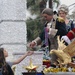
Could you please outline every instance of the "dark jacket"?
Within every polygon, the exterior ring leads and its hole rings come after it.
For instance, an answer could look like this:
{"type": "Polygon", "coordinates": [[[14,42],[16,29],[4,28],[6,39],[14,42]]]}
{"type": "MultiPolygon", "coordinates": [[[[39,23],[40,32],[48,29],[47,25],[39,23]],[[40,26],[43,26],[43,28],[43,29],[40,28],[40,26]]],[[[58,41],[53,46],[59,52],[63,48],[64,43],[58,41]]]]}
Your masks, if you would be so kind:
{"type": "MultiPolygon", "coordinates": [[[[56,22],[55,26],[55,30],[56,28],[58,30],[55,36],[55,37],[59,35],[60,37],[60,38],[65,35],[67,34],[65,21],[63,22],[58,21],[58,19],[57,17],[55,24],[56,22]]],[[[44,28],[43,30],[39,37],[40,37],[42,42],[43,41],[45,40],[45,33],[44,28]]],[[[45,25],[46,28],[47,24],[47,22],[45,25]]],[[[54,19],[53,21],[55,21],[54,19]]]]}
{"type": "MultiPolygon", "coordinates": [[[[61,36],[59,37],[61,37],[67,34],[66,27],[66,26],[65,22],[60,22],[57,20],[56,19],[56,24],[55,29],[58,29],[56,36],[59,35],[61,36]]],[[[45,33],[44,28],[43,30],[39,37],[40,37],[42,41],[45,40],[45,33]]],[[[46,28],[47,24],[47,22],[45,25],[46,28]]],[[[53,21],[55,21],[54,19],[53,21]]]]}
{"type": "Polygon", "coordinates": [[[6,72],[8,73],[4,72],[4,68],[2,68],[2,75],[14,75],[14,74],[11,68],[8,64],[6,64],[6,68],[8,72],[6,72]]]}

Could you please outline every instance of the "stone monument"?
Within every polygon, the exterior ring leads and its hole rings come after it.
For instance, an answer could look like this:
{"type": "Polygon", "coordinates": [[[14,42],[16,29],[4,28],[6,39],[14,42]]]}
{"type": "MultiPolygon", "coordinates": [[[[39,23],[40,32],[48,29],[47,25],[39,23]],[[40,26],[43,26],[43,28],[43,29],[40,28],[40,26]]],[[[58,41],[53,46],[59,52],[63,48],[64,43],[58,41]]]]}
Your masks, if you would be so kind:
{"type": "MultiPolygon", "coordinates": [[[[27,47],[26,46],[27,42],[27,38],[25,37],[27,37],[26,24],[25,22],[26,18],[26,0],[0,0],[0,47],[4,47],[8,52],[9,54],[9,58],[8,56],[7,60],[12,61],[14,58],[15,60],[17,56],[14,57],[12,54],[14,53],[12,52],[19,52],[19,53],[23,52],[24,53],[25,52],[27,47]]],[[[18,69],[21,69],[19,68],[17,69],[16,67],[17,70],[16,73],[15,75],[21,75],[21,71],[18,71],[18,69]]]]}

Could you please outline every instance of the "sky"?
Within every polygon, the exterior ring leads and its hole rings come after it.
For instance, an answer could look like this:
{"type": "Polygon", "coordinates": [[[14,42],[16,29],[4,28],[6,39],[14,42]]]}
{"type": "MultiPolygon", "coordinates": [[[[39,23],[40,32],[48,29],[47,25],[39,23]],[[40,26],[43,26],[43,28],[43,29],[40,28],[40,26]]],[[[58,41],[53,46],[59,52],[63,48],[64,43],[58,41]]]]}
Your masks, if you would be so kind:
{"type": "Polygon", "coordinates": [[[75,3],[75,0],[60,0],[61,4],[71,5],[71,4],[75,3]]]}
{"type": "Polygon", "coordinates": [[[60,0],[61,5],[62,4],[65,4],[70,7],[69,8],[69,14],[72,14],[72,11],[75,10],[75,6],[74,8],[75,4],[73,5],[72,4],[75,3],[75,0],[60,0]],[[71,5],[73,6],[71,6],[70,5],[71,5]]]}
{"type": "MultiPolygon", "coordinates": [[[[75,3],[75,0],[60,0],[60,4],[66,4],[68,6],[74,3],[75,3]]],[[[34,15],[31,15],[29,11],[25,11],[27,12],[26,16],[27,14],[27,18],[30,17],[33,19],[35,19],[37,17],[34,13],[34,15]]],[[[74,6],[75,6],[75,5],[72,6],[70,6],[69,9],[69,14],[72,14],[72,12],[75,8],[74,6]]],[[[55,6],[53,10],[56,10],[57,12],[57,8],[55,6]]]]}

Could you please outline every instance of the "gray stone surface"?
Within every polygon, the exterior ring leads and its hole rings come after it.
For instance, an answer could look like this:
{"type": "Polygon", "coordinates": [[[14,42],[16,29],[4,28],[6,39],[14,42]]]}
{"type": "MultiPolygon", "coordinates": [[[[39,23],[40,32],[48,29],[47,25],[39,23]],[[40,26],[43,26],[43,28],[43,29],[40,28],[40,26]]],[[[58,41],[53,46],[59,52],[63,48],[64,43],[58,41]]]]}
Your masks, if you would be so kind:
{"type": "MultiPolygon", "coordinates": [[[[15,56],[11,55],[15,52],[21,52],[19,53],[24,52],[26,52],[27,46],[26,48],[27,40],[27,33],[25,19],[26,21],[26,0],[0,0],[0,47],[4,47],[8,52],[9,54],[9,58],[8,56],[7,60],[12,61],[14,60],[12,59],[16,59],[18,56],[13,57],[15,56]]],[[[21,68],[17,68],[19,69],[15,68],[17,69],[16,74],[17,75],[21,75],[21,71],[17,71],[20,70],[21,70],[21,68]]],[[[19,66],[18,64],[17,67],[19,66]]]]}
{"type": "MultiPolygon", "coordinates": [[[[21,52],[25,53],[27,48],[26,45],[27,41],[25,40],[27,40],[26,36],[27,34],[26,30],[26,26],[25,22],[2,22],[0,25],[0,43],[1,47],[3,47],[8,51],[9,57],[6,59],[9,61],[13,61],[14,58],[16,60],[18,56],[15,56],[15,58],[12,54],[16,52],[22,53],[21,52]]],[[[17,69],[16,74],[17,75],[17,74],[18,72],[19,74],[18,75],[22,75],[21,74],[21,70],[22,72],[21,67],[22,64],[20,62],[20,67],[18,69],[16,68],[17,69]],[[19,69],[20,71],[18,71],[19,69]]],[[[19,65],[17,65],[18,68],[19,65]]],[[[23,63],[23,62],[22,61],[22,63],[23,63]]]]}
{"type": "Polygon", "coordinates": [[[2,22],[0,25],[0,44],[3,43],[26,43],[26,37],[27,33],[26,30],[26,26],[25,22],[2,22]]]}
{"type": "MultiPolygon", "coordinates": [[[[23,71],[24,72],[27,72],[27,70],[22,67],[24,67],[28,66],[30,62],[30,59],[32,59],[32,61],[33,65],[34,65],[38,66],[37,71],[37,72],[41,72],[43,69],[42,63],[43,59],[43,52],[41,52],[35,51],[33,55],[29,56],[26,57],[22,62],[18,64],[15,74],[17,75],[21,75],[23,71]],[[18,70],[18,68],[19,68],[19,69],[18,70]]],[[[17,59],[18,58],[22,55],[17,55],[17,59]]],[[[16,56],[15,54],[14,56],[16,56]]],[[[22,53],[22,52],[21,51],[21,53],[22,53]]]]}
{"type": "Polygon", "coordinates": [[[0,19],[2,20],[6,20],[8,19],[11,20],[9,19],[14,20],[25,20],[26,16],[26,0],[0,0],[0,19]]]}

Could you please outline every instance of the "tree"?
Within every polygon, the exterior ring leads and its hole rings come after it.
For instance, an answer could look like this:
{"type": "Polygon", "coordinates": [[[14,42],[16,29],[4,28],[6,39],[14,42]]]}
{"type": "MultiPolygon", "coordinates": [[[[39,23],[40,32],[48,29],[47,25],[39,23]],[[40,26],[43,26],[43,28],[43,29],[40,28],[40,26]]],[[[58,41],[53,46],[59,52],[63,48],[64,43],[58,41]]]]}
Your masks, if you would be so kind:
{"type": "MultiPolygon", "coordinates": [[[[35,14],[37,15],[37,18],[33,20],[34,19],[30,18],[26,21],[27,25],[27,40],[30,41],[37,37],[39,34],[40,33],[41,33],[42,28],[43,30],[43,25],[44,23],[41,18],[41,12],[45,7],[46,9],[46,4],[47,0],[40,0],[42,1],[38,0],[27,0],[27,9],[29,9],[30,10],[32,15],[35,14]]],[[[50,1],[49,4],[51,8],[54,1],[55,2],[58,4],[59,4],[59,0],[48,0],[50,1]],[[51,3],[51,4],[50,5],[50,3],[51,3]]]]}
{"type": "Polygon", "coordinates": [[[53,0],[54,3],[57,3],[57,8],[59,6],[60,2],[60,0],[53,0]]]}
{"type": "Polygon", "coordinates": [[[52,6],[53,3],[52,0],[49,0],[49,8],[53,8],[53,4],[52,6]]]}

